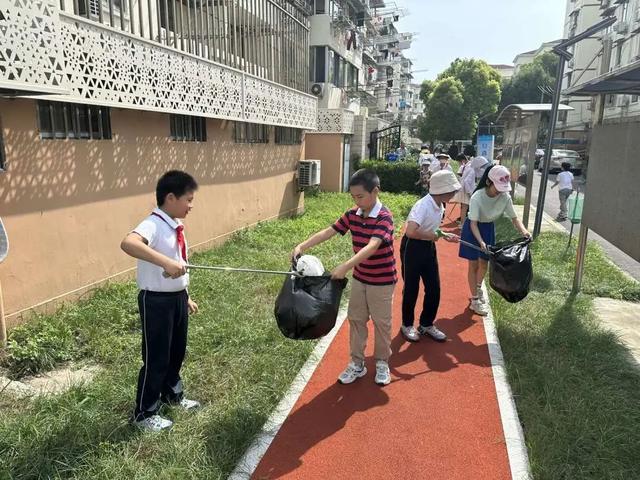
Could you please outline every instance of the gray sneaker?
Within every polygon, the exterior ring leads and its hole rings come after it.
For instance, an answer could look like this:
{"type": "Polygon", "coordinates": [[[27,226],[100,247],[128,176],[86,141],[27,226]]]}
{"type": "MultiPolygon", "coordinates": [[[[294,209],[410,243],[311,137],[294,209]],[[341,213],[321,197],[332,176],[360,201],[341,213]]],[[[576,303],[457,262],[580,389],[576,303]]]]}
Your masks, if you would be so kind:
{"type": "Polygon", "coordinates": [[[404,326],[404,324],[401,328],[401,332],[406,340],[410,342],[418,342],[419,340],[419,335],[417,330],[412,326],[404,326]]]}
{"type": "Polygon", "coordinates": [[[138,421],[134,421],[133,424],[137,427],[145,431],[158,432],[172,428],[173,422],[156,414],[152,416],[138,421]]]}
{"type": "Polygon", "coordinates": [[[346,368],[340,375],[337,380],[342,384],[348,384],[352,383],[356,380],[366,375],[367,371],[365,364],[358,365],[351,361],[346,368]]]}
{"type": "Polygon", "coordinates": [[[489,311],[487,305],[484,303],[479,299],[472,299],[470,305],[470,309],[476,313],[481,316],[485,316],[488,315],[489,311]]]}
{"type": "Polygon", "coordinates": [[[387,385],[391,382],[390,370],[389,369],[388,362],[379,359],[376,363],[376,368],[375,383],[382,386],[387,385]]]}
{"type": "Polygon", "coordinates": [[[430,336],[434,340],[440,342],[446,342],[447,336],[434,325],[428,327],[420,326],[418,330],[421,335],[426,335],[430,336]]]}

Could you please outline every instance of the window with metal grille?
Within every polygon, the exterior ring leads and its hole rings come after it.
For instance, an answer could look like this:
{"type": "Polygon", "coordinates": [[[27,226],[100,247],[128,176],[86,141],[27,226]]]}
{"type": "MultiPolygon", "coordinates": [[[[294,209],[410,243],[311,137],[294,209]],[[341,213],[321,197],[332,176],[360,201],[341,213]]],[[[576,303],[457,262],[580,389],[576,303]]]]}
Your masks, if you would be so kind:
{"type": "Polygon", "coordinates": [[[251,123],[235,122],[234,137],[236,143],[269,143],[269,128],[267,125],[251,123]]]}
{"type": "Polygon", "coordinates": [[[275,144],[291,145],[302,144],[302,135],[303,131],[301,129],[285,127],[276,127],[275,132],[275,144]]]}
{"type": "Polygon", "coordinates": [[[207,141],[206,128],[206,118],[191,116],[170,114],[170,137],[175,141],[192,141],[205,142],[207,141]]]}
{"type": "Polygon", "coordinates": [[[110,111],[108,107],[94,106],[70,103],[43,101],[37,101],[37,109],[38,123],[41,139],[86,139],[103,140],[112,138],[110,118],[110,111]]]}

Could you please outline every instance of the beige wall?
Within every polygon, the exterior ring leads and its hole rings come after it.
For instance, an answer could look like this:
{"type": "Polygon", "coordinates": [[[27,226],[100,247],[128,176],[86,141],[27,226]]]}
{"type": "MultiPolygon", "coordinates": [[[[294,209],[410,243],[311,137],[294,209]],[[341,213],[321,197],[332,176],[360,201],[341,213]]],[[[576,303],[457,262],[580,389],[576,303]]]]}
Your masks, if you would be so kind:
{"type": "Polygon", "coordinates": [[[312,159],[321,160],[321,183],[320,187],[323,191],[338,192],[342,192],[343,164],[343,142],[344,136],[340,134],[306,134],[305,139],[306,159],[312,159]]]}
{"type": "Polygon", "coordinates": [[[131,270],[136,264],[119,249],[120,240],[155,207],[155,185],[161,173],[174,168],[190,171],[200,184],[193,210],[185,223],[190,245],[205,248],[237,229],[280,215],[296,212],[303,205],[303,197],[297,192],[294,177],[298,159],[304,158],[304,146],[275,146],[272,137],[268,145],[236,144],[233,140],[233,123],[209,119],[207,123],[207,142],[174,142],[169,139],[169,115],[113,108],[111,115],[113,139],[100,141],[78,140],[41,140],[38,133],[35,106],[33,100],[0,100],[0,108],[7,161],[7,172],[0,174],[0,213],[10,238],[10,254],[0,268],[0,276],[9,323],[15,323],[21,312],[39,304],[52,307],[60,300],[69,299],[96,283],[131,270]]]}

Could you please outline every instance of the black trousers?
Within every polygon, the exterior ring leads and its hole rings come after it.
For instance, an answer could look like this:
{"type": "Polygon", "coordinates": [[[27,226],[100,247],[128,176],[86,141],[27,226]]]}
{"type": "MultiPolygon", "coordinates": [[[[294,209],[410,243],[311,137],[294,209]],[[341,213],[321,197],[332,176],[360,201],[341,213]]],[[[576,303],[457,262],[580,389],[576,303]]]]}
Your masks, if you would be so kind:
{"type": "Polygon", "coordinates": [[[404,326],[414,326],[414,315],[421,279],[424,286],[425,292],[420,322],[420,326],[431,326],[435,320],[440,301],[440,283],[438,265],[435,242],[422,240],[410,239],[405,236],[402,238],[400,250],[402,273],[404,284],[402,304],[402,318],[404,326]]]}
{"type": "Polygon", "coordinates": [[[138,303],[142,326],[142,355],[143,365],[139,373],[136,398],[135,420],[139,420],[155,415],[160,408],[161,403],[175,403],[181,401],[183,394],[183,385],[179,374],[186,352],[188,321],[188,295],[186,290],[178,292],[155,292],[143,290],[138,294],[138,303]]]}

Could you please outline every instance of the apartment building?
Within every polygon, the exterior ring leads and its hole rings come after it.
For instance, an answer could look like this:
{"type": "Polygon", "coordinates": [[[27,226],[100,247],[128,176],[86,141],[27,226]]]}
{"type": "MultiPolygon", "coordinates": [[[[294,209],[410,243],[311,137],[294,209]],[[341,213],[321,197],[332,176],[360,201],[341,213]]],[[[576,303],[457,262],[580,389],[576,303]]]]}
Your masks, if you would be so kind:
{"type": "Polygon", "coordinates": [[[296,213],[304,204],[295,180],[298,161],[304,157],[304,131],[314,131],[318,122],[318,98],[308,92],[310,4],[299,0],[5,0],[0,7],[0,167],[0,213],[10,237],[11,251],[0,269],[6,315],[10,324],[32,309],[51,309],[61,301],[72,299],[107,280],[130,275],[135,263],[119,250],[119,242],[154,206],[155,182],[164,171],[176,168],[190,171],[200,183],[194,210],[186,222],[192,249],[211,247],[234,231],[260,221],[296,213]]]}
{"type": "Polygon", "coordinates": [[[394,3],[375,0],[314,0],[310,26],[310,51],[309,92],[318,97],[318,113],[317,130],[307,133],[305,145],[306,158],[321,160],[321,189],[329,191],[347,191],[353,159],[369,158],[370,133],[384,128],[401,117],[408,95],[408,82],[411,77],[411,63],[401,55],[401,50],[410,47],[411,34],[400,34],[394,25],[405,12],[394,3]]]}

